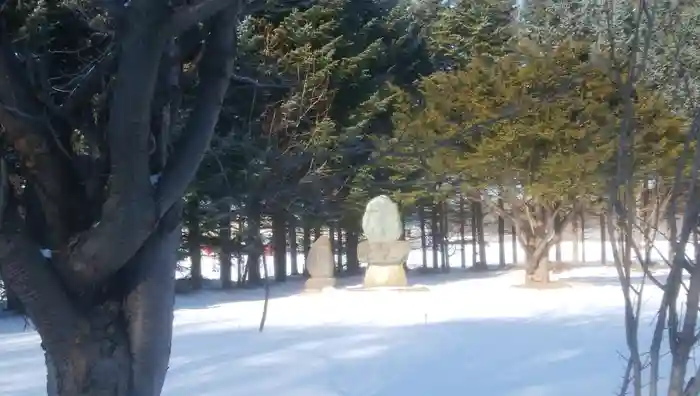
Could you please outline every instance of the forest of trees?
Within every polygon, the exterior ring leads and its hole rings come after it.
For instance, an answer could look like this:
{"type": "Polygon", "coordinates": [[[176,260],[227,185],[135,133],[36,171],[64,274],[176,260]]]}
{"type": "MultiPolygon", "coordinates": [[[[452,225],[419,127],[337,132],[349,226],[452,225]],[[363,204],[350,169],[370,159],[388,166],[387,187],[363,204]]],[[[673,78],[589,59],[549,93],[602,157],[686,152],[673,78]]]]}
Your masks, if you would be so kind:
{"type": "MultiPolygon", "coordinates": [[[[2,128],[0,274],[10,305],[23,308],[43,340],[51,396],[159,396],[168,366],[177,262],[187,256],[191,264],[190,288],[201,288],[202,246],[212,248],[219,257],[222,288],[232,288],[232,262],[237,255],[248,259],[238,279],[242,286],[262,285],[264,246],[272,244],[276,282],[304,271],[287,249],[305,252],[323,227],[341,250],[338,273],[356,274],[361,270],[356,253],[363,207],[371,197],[385,193],[398,202],[407,220],[419,223],[423,248],[447,249],[447,209],[460,212],[460,234],[470,233],[478,249],[484,249],[484,215],[497,217],[500,245],[511,232],[525,251],[526,282],[548,282],[547,257],[565,229],[589,215],[600,216],[603,227],[620,228],[619,217],[628,216],[628,234],[650,241],[672,205],[674,220],[694,198],[694,179],[678,180],[698,168],[690,162],[678,166],[696,132],[697,76],[700,71],[697,7],[676,2],[654,4],[654,30],[644,29],[638,3],[619,0],[614,11],[587,1],[566,1],[547,6],[534,2],[524,9],[504,0],[403,1],[355,0],[196,0],[184,3],[158,0],[119,2],[10,0],[0,16],[0,124],[2,128]],[[271,229],[271,241],[260,235],[262,229],[271,229]]],[[[677,239],[675,221],[669,239],[677,239]]],[[[475,266],[504,265],[480,261],[475,266]]]]}

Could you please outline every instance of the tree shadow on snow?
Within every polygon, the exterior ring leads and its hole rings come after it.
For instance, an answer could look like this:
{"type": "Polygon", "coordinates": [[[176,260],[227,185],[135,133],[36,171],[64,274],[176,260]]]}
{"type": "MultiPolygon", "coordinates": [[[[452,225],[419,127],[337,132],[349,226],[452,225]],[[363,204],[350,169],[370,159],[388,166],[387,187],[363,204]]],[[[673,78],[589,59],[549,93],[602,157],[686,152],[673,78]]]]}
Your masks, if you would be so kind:
{"type": "MultiPolygon", "coordinates": [[[[572,284],[573,285],[579,284],[597,286],[611,286],[620,287],[620,280],[615,276],[601,274],[601,276],[568,274],[564,273],[559,279],[563,282],[572,284]]],[[[641,271],[633,271],[630,277],[631,284],[639,284],[643,281],[651,285],[649,279],[644,279],[644,273],[641,271]]],[[[653,275],[661,282],[665,282],[666,278],[666,273],[653,275]]]]}
{"type": "MultiPolygon", "coordinates": [[[[176,332],[164,396],[247,396],[252,395],[307,396],[337,395],[350,396],[423,396],[427,395],[458,396],[469,394],[515,396],[521,395],[556,396],[581,396],[613,394],[625,365],[616,352],[624,348],[623,328],[610,325],[612,317],[565,320],[482,319],[456,322],[418,324],[398,327],[332,326],[299,328],[271,327],[261,334],[252,329],[176,332]]],[[[31,356],[0,350],[0,366],[12,367],[12,375],[0,379],[0,394],[31,396],[42,394],[44,375],[38,345],[33,345],[31,356]]]]}
{"type": "MultiPolygon", "coordinates": [[[[163,394],[169,396],[239,396],[262,395],[289,396],[424,396],[428,395],[461,396],[468,394],[502,396],[582,396],[614,394],[625,365],[617,353],[624,348],[623,330],[617,317],[591,317],[571,319],[481,319],[387,327],[369,326],[326,326],[294,328],[269,326],[262,334],[253,329],[213,330],[193,325],[185,330],[176,330],[167,382],[163,394]]],[[[24,344],[22,348],[11,351],[0,349],[0,395],[35,396],[43,393],[45,376],[39,346],[24,344]]]]}
{"type": "Polygon", "coordinates": [[[360,396],[423,396],[427,395],[460,396],[467,394],[498,395],[581,396],[613,394],[625,365],[618,352],[624,349],[623,328],[610,324],[612,318],[590,318],[565,321],[487,319],[393,327],[330,326],[295,329],[270,327],[263,334],[250,330],[190,334],[175,338],[174,355],[165,394],[172,396],[247,396],[252,394],[286,396],[327,395],[360,396]]]}

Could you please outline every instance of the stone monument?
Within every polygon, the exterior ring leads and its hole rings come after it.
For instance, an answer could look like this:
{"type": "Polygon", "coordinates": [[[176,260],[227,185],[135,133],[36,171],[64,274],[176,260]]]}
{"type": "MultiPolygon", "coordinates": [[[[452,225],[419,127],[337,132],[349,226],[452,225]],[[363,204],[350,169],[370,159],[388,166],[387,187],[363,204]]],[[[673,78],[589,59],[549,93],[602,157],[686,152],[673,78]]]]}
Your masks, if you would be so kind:
{"type": "Polygon", "coordinates": [[[368,288],[379,287],[407,287],[406,273],[403,265],[409,254],[411,249],[409,241],[399,241],[402,231],[402,224],[398,207],[390,198],[384,195],[380,195],[369,201],[362,219],[362,226],[367,239],[358,245],[358,259],[368,264],[364,279],[364,287],[368,288]]]}
{"type": "Polygon", "coordinates": [[[310,247],[309,253],[306,258],[305,265],[310,277],[305,283],[305,290],[311,290],[318,291],[327,287],[331,287],[335,286],[334,269],[335,266],[330,239],[325,235],[321,235],[310,247]]]}

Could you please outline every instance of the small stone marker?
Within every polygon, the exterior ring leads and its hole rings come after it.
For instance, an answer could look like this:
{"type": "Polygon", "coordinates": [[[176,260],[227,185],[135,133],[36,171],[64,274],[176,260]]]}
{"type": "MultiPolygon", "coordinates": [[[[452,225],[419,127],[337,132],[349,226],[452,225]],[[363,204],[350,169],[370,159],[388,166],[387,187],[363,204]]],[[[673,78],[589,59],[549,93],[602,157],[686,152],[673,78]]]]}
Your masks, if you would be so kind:
{"type": "Polygon", "coordinates": [[[411,248],[409,241],[399,241],[402,231],[402,224],[398,207],[390,198],[384,195],[380,195],[370,200],[366,207],[362,222],[363,230],[368,239],[360,243],[357,250],[359,260],[368,263],[363,283],[365,288],[382,287],[406,287],[408,283],[403,265],[409,255],[411,248]]]}
{"type": "Polygon", "coordinates": [[[305,283],[305,289],[317,291],[327,287],[331,287],[335,286],[334,269],[335,265],[330,240],[328,236],[322,234],[311,246],[306,260],[305,265],[310,277],[305,283]]]}

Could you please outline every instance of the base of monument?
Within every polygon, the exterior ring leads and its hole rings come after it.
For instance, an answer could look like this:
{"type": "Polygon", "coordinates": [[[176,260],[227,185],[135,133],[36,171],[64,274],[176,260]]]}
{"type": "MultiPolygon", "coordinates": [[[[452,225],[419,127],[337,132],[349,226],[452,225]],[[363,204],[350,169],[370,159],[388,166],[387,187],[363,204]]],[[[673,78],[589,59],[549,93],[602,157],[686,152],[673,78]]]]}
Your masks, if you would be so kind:
{"type": "Polygon", "coordinates": [[[363,284],[364,288],[387,287],[406,287],[408,283],[405,270],[402,264],[396,265],[369,265],[365,273],[363,284]]]}
{"type": "Polygon", "coordinates": [[[320,291],[326,288],[333,287],[336,285],[336,278],[309,278],[305,283],[305,291],[320,291]]]}
{"type": "Polygon", "coordinates": [[[431,290],[428,286],[414,285],[410,286],[400,287],[367,287],[361,286],[349,287],[344,290],[354,292],[430,292],[431,290]]]}

